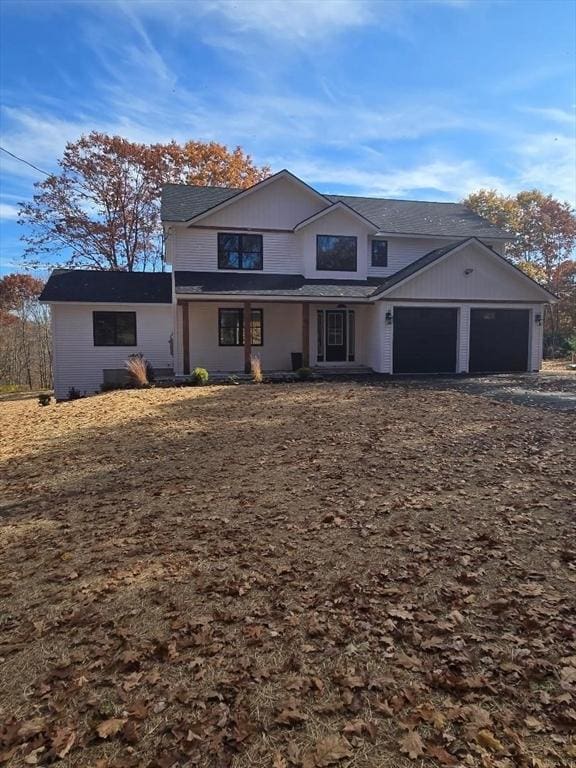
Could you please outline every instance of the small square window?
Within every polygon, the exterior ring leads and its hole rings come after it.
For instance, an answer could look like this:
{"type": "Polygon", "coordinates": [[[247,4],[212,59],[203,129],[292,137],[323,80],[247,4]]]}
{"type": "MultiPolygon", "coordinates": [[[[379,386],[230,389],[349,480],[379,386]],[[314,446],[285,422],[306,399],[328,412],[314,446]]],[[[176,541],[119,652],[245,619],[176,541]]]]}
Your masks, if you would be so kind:
{"type": "Polygon", "coordinates": [[[385,240],[381,240],[373,239],[371,246],[371,267],[388,267],[388,242],[385,240]]]}
{"type": "Polygon", "coordinates": [[[218,268],[232,270],[263,270],[263,239],[261,234],[218,233],[218,268]]]}
{"type": "Polygon", "coordinates": [[[94,346],[136,346],[136,312],[93,312],[93,336],[94,346]]]}

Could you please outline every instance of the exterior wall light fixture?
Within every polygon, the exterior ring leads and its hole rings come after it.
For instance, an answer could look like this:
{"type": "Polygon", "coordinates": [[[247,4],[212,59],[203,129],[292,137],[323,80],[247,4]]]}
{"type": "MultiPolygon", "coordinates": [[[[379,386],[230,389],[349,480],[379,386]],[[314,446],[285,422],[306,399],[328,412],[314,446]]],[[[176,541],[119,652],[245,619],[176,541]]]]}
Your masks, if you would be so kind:
{"type": "Polygon", "coordinates": [[[385,319],[386,325],[392,325],[393,319],[392,311],[388,310],[385,315],[385,319]]]}
{"type": "Polygon", "coordinates": [[[538,326],[541,326],[542,324],[542,315],[541,313],[537,313],[534,318],[535,322],[538,326]]]}

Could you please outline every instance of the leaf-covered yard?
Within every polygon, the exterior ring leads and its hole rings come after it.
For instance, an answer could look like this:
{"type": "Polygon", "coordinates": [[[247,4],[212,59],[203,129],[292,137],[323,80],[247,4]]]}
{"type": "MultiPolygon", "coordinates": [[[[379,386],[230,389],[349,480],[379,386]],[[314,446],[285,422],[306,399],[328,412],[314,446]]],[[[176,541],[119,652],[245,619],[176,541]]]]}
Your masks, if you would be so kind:
{"type": "Polygon", "coordinates": [[[574,415],[490,401],[484,397],[423,387],[307,384],[121,392],[44,408],[31,401],[1,403],[0,576],[0,756],[10,767],[54,763],[64,766],[219,766],[283,768],[446,766],[520,767],[571,766],[576,760],[576,455],[574,415]]]}

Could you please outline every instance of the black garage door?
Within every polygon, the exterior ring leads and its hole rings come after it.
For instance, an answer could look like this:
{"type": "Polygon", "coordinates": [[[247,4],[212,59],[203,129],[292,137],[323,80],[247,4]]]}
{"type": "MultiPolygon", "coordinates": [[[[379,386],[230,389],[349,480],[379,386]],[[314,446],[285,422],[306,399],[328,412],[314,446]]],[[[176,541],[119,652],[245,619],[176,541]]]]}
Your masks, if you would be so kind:
{"type": "Polygon", "coordinates": [[[511,372],[526,371],[528,367],[529,321],[529,310],[494,309],[472,309],[471,314],[469,371],[474,372],[511,372]]]}
{"type": "Polygon", "coordinates": [[[393,314],[393,373],[454,373],[456,368],[457,326],[457,309],[435,308],[418,308],[396,307],[393,314]]]}

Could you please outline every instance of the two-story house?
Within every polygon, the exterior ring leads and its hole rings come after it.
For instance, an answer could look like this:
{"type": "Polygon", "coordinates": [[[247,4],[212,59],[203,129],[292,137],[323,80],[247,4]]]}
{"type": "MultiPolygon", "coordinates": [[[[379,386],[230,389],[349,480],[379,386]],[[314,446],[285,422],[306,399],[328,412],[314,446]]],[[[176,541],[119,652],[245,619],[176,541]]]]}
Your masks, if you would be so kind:
{"type": "Polygon", "coordinates": [[[295,364],[329,370],[363,369],[388,374],[538,371],[541,365],[543,308],[556,298],[501,256],[511,236],[459,204],[385,199],[321,194],[284,169],[247,190],[167,184],[161,199],[169,273],[131,273],[76,270],[53,272],[41,297],[52,308],[55,392],[59,399],[66,398],[71,387],[90,394],[119,374],[128,355],[141,351],[163,375],[185,376],[197,365],[216,373],[249,371],[251,354],[259,354],[264,371],[288,371],[295,364]]]}

